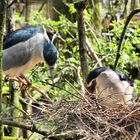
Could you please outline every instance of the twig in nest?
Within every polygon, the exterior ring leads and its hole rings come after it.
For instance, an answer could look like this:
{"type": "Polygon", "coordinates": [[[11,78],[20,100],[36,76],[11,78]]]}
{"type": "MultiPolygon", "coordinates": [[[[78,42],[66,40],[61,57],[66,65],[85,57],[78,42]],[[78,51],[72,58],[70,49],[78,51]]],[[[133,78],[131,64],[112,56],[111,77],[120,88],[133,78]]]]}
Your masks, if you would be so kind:
{"type": "Polygon", "coordinates": [[[140,130],[140,126],[137,131],[136,129],[136,131],[135,134],[132,139],[132,140],[136,140],[137,137],[139,137],[140,130]]]}
{"type": "Polygon", "coordinates": [[[120,120],[119,119],[118,124],[120,123],[125,119],[132,116],[135,112],[140,111],[140,107],[137,108],[131,112],[130,112],[120,120]]]}
{"type": "Polygon", "coordinates": [[[77,118],[82,122],[82,125],[83,123],[85,127],[91,131],[96,138],[97,140],[97,138],[100,139],[101,139],[101,135],[100,137],[96,132],[93,132],[95,131],[91,129],[81,118],[78,114],[76,114],[77,118]]]}

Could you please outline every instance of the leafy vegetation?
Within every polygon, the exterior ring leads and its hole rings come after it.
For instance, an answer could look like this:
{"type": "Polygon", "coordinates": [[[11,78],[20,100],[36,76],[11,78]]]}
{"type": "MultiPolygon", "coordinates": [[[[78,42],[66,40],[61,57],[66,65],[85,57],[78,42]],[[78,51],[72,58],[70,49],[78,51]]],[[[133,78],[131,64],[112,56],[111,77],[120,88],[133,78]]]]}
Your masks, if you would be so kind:
{"type": "MultiPolygon", "coordinates": [[[[56,83],[53,89],[51,85],[51,80],[49,76],[50,75],[46,64],[40,64],[34,68],[34,70],[29,73],[28,76],[32,81],[36,85],[41,88],[47,91],[48,95],[56,99],[60,98],[62,96],[70,96],[70,92],[75,94],[75,89],[81,91],[80,87],[78,73],[78,67],[80,67],[79,58],[78,45],[77,22],[73,23],[62,14],[59,15],[59,20],[57,21],[45,18],[42,13],[35,10],[30,18],[30,25],[37,25],[44,26],[51,29],[54,33],[57,32],[59,33],[59,37],[55,39],[55,44],[59,52],[59,60],[57,61],[57,65],[55,71],[55,77],[56,83]]],[[[108,31],[108,34],[113,36],[104,35],[98,32],[90,25],[91,21],[91,14],[93,9],[89,8],[85,11],[85,20],[86,34],[89,40],[90,40],[90,44],[92,48],[95,52],[102,63],[102,65],[108,67],[112,67],[114,64],[118,43],[124,24],[125,20],[123,19],[118,22],[115,19],[110,25],[112,29],[108,31]]],[[[124,42],[123,40],[121,55],[119,62],[118,68],[116,68],[120,70],[124,70],[128,75],[130,71],[126,71],[129,64],[137,66],[139,59],[139,53],[135,51],[137,46],[139,49],[140,40],[139,36],[140,30],[139,25],[139,21],[131,22],[131,23],[126,32],[124,42]]],[[[13,15],[16,22],[24,23],[24,17],[17,12],[13,15]]],[[[90,70],[97,66],[93,59],[88,55],[88,65],[90,70]]],[[[72,14],[76,12],[73,4],[68,4],[69,8],[69,12],[72,14]]],[[[137,89],[140,85],[138,80],[136,80],[137,84],[136,91],[140,91],[137,89]]],[[[36,93],[32,95],[34,95],[39,98],[36,93]]],[[[4,87],[3,90],[7,89],[7,87],[4,87]]]]}
{"type": "MultiPolygon", "coordinates": [[[[78,42],[77,23],[76,21],[74,22],[69,19],[63,14],[59,13],[59,17],[57,21],[50,18],[47,19],[43,14],[43,11],[39,12],[40,11],[34,11],[29,19],[29,24],[34,25],[38,25],[43,26],[51,32],[51,34],[58,32],[58,35],[54,42],[59,52],[59,58],[55,70],[55,74],[54,79],[55,85],[53,85],[50,76],[49,70],[46,64],[42,63],[38,65],[31,71],[26,75],[32,82],[35,86],[42,90],[54,101],[60,101],[65,98],[70,101],[74,101],[78,99],[80,94],[83,94],[81,80],[82,79],[81,74],[81,70],[80,63],[78,42]]],[[[97,55],[99,62],[94,59],[92,58],[90,53],[87,48],[87,55],[88,67],[89,71],[94,68],[98,66],[100,61],[103,66],[110,67],[112,68],[114,64],[118,45],[119,40],[124,26],[125,20],[121,18],[119,21],[113,20],[110,25],[111,29],[103,29],[103,28],[99,31],[92,26],[93,21],[92,20],[91,12],[92,14],[94,9],[90,7],[86,7],[88,8],[84,11],[85,17],[86,41],[87,47],[88,45],[93,49],[93,53],[97,55]]],[[[140,31],[139,24],[140,26],[140,21],[132,21],[126,31],[122,46],[121,55],[117,69],[118,70],[124,70],[131,78],[131,70],[130,72],[131,67],[140,67],[140,52],[136,50],[140,50],[140,31]]],[[[48,102],[37,90],[27,89],[27,92],[32,95],[32,98],[36,101],[40,102],[43,101],[43,105],[48,102]]],[[[19,12],[15,12],[13,16],[17,25],[25,23],[24,18],[19,12]]],[[[45,116],[48,120],[48,125],[45,127],[49,127],[50,130],[58,127],[53,121],[53,116],[45,116]]],[[[66,3],[69,9],[70,14],[77,14],[73,3],[66,3]]],[[[139,76],[135,81],[135,94],[139,93],[140,87],[139,76]]],[[[6,83],[4,83],[3,88],[3,95],[7,94],[9,85],[6,83]]],[[[8,108],[5,104],[3,107],[3,112],[10,110],[13,106],[8,108]]],[[[38,128],[43,126],[38,123],[37,124],[38,128]]],[[[55,114],[58,110],[54,110],[55,114]]],[[[52,35],[49,36],[52,37],[52,35]]]]}

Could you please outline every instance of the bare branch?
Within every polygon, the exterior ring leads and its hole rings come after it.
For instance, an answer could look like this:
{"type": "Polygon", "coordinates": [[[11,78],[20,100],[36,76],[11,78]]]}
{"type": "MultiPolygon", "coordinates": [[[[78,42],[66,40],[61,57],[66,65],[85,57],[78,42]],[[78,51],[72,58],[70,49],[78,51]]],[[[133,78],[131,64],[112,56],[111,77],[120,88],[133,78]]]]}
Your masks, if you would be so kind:
{"type": "Polygon", "coordinates": [[[46,0],[44,0],[41,6],[38,11],[39,12],[42,10],[46,3],[46,0]]]}
{"type": "Polygon", "coordinates": [[[7,9],[11,7],[16,1],[17,0],[13,0],[7,7],[7,9]]]}
{"type": "Polygon", "coordinates": [[[3,123],[5,125],[17,127],[24,129],[29,130],[32,132],[35,132],[45,136],[48,136],[48,132],[46,131],[37,129],[35,125],[29,125],[24,123],[24,124],[17,122],[15,122],[7,120],[0,120],[0,123],[3,123]]]}

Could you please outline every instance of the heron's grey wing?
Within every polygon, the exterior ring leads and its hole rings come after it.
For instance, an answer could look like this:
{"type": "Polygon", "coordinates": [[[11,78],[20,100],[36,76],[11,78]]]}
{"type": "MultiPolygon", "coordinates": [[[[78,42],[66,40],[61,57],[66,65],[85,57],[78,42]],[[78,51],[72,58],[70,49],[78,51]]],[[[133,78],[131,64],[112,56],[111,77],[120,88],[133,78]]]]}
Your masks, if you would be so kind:
{"type": "Polygon", "coordinates": [[[29,43],[29,41],[24,42],[20,43],[19,43],[5,50],[4,49],[3,60],[3,70],[5,71],[11,68],[18,67],[23,65],[30,60],[32,55],[31,56],[31,51],[29,43]]]}
{"type": "Polygon", "coordinates": [[[39,28],[41,27],[35,26],[33,26],[29,25],[31,26],[26,26],[20,29],[18,29],[8,34],[4,39],[3,45],[3,49],[6,49],[13,46],[14,45],[21,42],[29,40],[29,39],[38,33],[43,33],[43,29],[39,28]]]}

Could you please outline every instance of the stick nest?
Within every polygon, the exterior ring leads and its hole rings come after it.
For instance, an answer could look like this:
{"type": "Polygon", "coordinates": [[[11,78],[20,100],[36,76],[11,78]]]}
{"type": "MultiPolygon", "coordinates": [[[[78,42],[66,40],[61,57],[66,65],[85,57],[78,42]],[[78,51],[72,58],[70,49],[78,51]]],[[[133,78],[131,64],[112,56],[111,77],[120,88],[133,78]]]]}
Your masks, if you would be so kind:
{"type": "Polygon", "coordinates": [[[49,109],[49,117],[48,122],[50,123],[54,122],[53,123],[56,127],[57,128],[50,133],[52,133],[49,137],[49,139],[58,139],[60,138],[57,138],[62,136],[66,138],[66,135],[69,139],[88,140],[139,140],[140,138],[140,103],[136,102],[130,105],[120,105],[119,107],[115,108],[108,108],[99,104],[94,99],[82,97],[82,99],[80,99],[73,101],[69,101],[66,99],[62,99],[61,101],[53,103],[51,107],[47,108],[49,109]]]}

